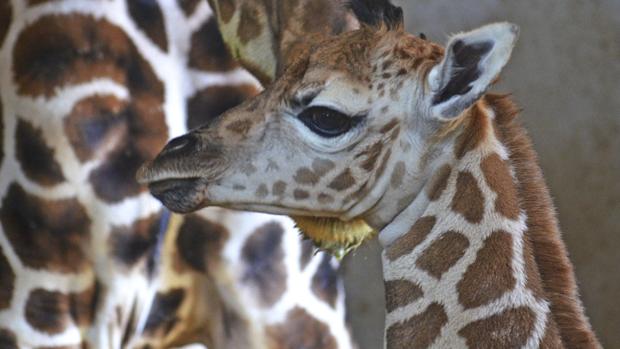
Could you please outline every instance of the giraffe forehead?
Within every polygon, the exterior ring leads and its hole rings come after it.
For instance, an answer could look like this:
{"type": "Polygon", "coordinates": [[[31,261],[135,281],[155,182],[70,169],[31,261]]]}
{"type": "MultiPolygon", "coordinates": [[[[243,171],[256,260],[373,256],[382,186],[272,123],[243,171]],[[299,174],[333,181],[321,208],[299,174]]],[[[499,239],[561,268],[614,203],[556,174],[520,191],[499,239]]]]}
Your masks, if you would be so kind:
{"type": "Polygon", "coordinates": [[[305,77],[310,77],[315,80],[327,80],[337,74],[345,76],[350,85],[359,82],[368,84],[372,82],[387,84],[399,81],[405,76],[428,70],[440,61],[444,54],[444,50],[441,46],[401,31],[390,31],[382,29],[363,28],[356,31],[346,33],[323,41],[311,52],[305,77]]]}
{"type": "Polygon", "coordinates": [[[368,77],[370,73],[370,60],[372,51],[375,49],[377,40],[380,39],[375,31],[368,28],[362,28],[362,29],[341,34],[315,43],[314,48],[310,52],[308,68],[309,72],[321,71],[330,72],[340,72],[351,78],[361,81],[365,81],[368,77]]]}

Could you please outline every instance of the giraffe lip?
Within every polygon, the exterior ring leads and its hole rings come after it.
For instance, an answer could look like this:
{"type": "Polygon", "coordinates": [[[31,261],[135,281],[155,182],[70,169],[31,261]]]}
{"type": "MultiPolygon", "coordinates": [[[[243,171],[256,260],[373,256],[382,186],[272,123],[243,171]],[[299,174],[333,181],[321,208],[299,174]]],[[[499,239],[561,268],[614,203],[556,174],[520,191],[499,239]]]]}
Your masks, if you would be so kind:
{"type": "Polygon", "coordinates": [[[152,195],[159,200],[168,208],[172,211],[179,213],[187,213],[195,211],[205,206],[205,196],[206,182],[198,178],[178,178],[159,180],[149,183],[148,187],[152,195]]]}
{"type": "Polygon", "coordinates": [[[184,187],[190,184],[197,182],[200,178],[173,178],[171,179],[166,179],[158,180],[148,183],[148,187],[152,194],[154,195],[177,189],[181,187],[184,187]]]}

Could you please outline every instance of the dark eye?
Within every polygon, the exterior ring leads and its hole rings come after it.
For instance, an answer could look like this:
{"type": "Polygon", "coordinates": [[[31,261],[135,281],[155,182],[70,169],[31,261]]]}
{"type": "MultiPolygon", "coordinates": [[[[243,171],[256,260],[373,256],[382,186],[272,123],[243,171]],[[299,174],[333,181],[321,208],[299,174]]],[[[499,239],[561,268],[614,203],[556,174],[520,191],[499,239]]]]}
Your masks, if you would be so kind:
{"type": "Polygon", "coordinates": [[[309,107],[299,114],[298,117],[304,124],[314,132],[324,137],[335,137],[345,133],[351,129],[357,123],[358,118],[348,116],[342,113],[326,107],[316,106],[318,107],[309,107]]]}

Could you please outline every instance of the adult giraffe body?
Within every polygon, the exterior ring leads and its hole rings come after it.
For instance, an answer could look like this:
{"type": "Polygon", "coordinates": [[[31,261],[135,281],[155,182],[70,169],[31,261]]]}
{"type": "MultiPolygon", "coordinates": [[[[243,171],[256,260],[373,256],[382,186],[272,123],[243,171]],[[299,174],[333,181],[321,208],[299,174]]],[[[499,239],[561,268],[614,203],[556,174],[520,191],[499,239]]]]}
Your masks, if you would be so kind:
{"type": "Polygon", "coordinates": [[[387,1],[352,1],[353,10],[366,26],[355,32],[319,39],[293,62],[282,77],[262,95],[225,114],[218,122],[202,127],[175,141],[180,147],[166,147],[156,159],[138,171],[140,180],[150,185],[151,192],[173,210],[187,212],[207,204],[302,216],[329,217],[346,221],[361,218],[380,232],[387,305],[386,344],[387,348],[596,348],[600,346],[583,312],[570,263],[561,240],[551,201],[528,139],[516,118],[517,110],[508,97],[485,93],[508,61],[519,30],[509,23],[498,23],[453,36],[445,48],[403,32],[402,12],[387,1]],[[240,166],[259,166],[269,159],[282,159],[278,176],[245,175],[240,166]],[[231,190],[239,181],[247,185],[247,190],[231,190]],[[229,126],[244,123],[243,133],[229,126]],[[278,182],[281,190],[259,190],[275,187],[278,182]]]}
{"type": "MultiPolygon", "coordinates": [[[[0,0],[0,348],[60,347],[166,347],[198,342],[213,348],[323,347],[350,348],[351,340],[345,327],[343,292],[334,261],[322,254],[313,255],[311,243],[299,243],[298,232],[288,218],[212,208],[184,218],[174,214],[169,220],[162,208],[134,179],[135,170],[145,160],[153,157],[166,140],[210,119],[261,90],[257,81],[231,58],[220,35],[217,20],[206,1],[71,1],[0,0]]],[[[275,72],[279,56],[275,45],[267,63],[251,56],[244,59],[266,70],[257,71],[266,84],[275,72]]],[[[240,33],[247,24],[264,36],[243,37],[244,44],[275,36],[287,27],[256,26],[254,21],[239,21],[240,33]]],[[[344,14],[335,10],[318,30],[343,30],[344,14]]],[[[250,8],[265,21],[272,16],[260,8],[250,8]]],[[[274,2],[272,9],[282,15],[281,3],[274,2]]],[[[233,8],[232,14],[240,15],[246,7],[233,8]]],[[[296,6],[291,14],[305,18],[296,6]]],[[[228,33],[227,40],[233,40],[236,33],[228,33]]]]}

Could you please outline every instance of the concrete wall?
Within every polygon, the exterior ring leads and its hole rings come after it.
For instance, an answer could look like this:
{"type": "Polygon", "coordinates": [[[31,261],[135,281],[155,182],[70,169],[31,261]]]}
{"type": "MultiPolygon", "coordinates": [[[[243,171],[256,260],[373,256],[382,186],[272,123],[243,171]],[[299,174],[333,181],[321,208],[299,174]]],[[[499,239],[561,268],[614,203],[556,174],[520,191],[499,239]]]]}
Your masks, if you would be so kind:
{"type": "MultiPolygon", "coordinates": [[[[508,20],[521,26],[521,35],[512,59],[504,72],[502,82],[493,89],[499,92],[513,92],[515,100],[524,110],[522,115],[540,157],[540,162],[556,204],[565,240],[575,267],[583,301],[594,328],[606,348],[620,348],[620,0],[532,0],[510,1],[488,0],[394,0],[403,7],[408,30],[413,33],[424,32],[431,40],[444,43],[450,33],[471,29],[488,22],[508,20]]],[[[383,321],[383,287],[380,275],[379,247],[374,243],[361,249],[345,263],[349,302],[354,331],[362,348],[381,348],[383,321]]]]}

